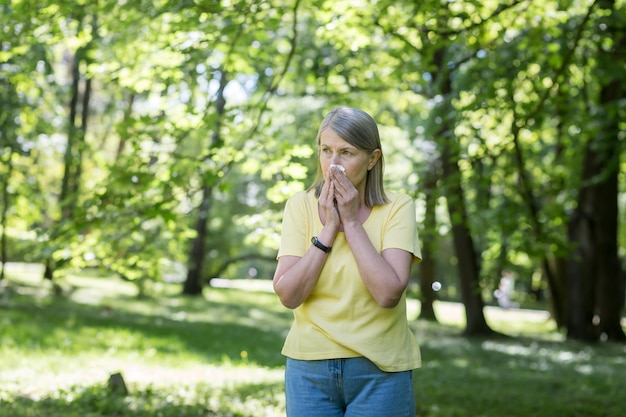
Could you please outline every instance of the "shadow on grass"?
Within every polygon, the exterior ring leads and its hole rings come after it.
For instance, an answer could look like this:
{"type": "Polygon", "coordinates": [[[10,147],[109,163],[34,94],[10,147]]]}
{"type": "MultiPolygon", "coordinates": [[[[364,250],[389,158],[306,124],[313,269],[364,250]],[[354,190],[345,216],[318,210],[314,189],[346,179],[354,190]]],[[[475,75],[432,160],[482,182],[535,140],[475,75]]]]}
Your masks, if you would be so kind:
{"type": "Polygon", "coordinates": [[[252,383],[217,389],[213,387],[198,385],[191,387],[179,387],[167,392],[148,387],[141,390],[133,390],[127,395],[120,395],[108,390],[106,386],[98,385],[77,388],[61,392],[53,397],[38,399],[19,397],[9,401],[0,401],[0,417],[33,417],[37,416],[54,417],[110,417],[114,416],[135,417],[168,417],[231,416],[247,417],[260,416],[276,416],[284,414],[282,382],[257,384],[252,383]]]}
{"type": "Polygon", "coordinates": [[[279,367],[285,363],[280,353],[286,330],[291,317],[289,312],[261,308],[254,304],[254,293],[237,295],[242,291],[230,290],[212,290],[215,300],[174,297],[163,299],[151,299],[138,301],[130,296],[104,301],[100,304],[84,304],[53,297],[38,299],[22,295],[14,295],[8,307],[3,308],[0,324],[2,328],[1,338],[4,346],[12,344],[28,355],[30,351],[62,350],[67,353],[95,350],[125,352],[151,350],[152,356],[159,355],[182,354],[196,356],[209,363],[238,362],[252,363],[265,367],[279,367]]]}
{"type": "MultiPolygon", "coordinates": [[[[3,347],[26,356],[63,350],[64,358],[90,349],[99,354],[113,350],[117,352],[155,352],[156,359],[180,372],[178,361],[191,354],[191,364],[237,362],[243,365],[238,370],[249,373],[248,363],[268,367],[282,367],[284,361],[279,352],[292,315],[280,306],[272,295],[239,290],[212,289],[202,298],[171,297],[138,301],[131,296],[119,295],[102,299],[97,303],[78,303],[49,297],[41,299],[18,294],[0,314],[0,338],[3,347]]],[[[594,345],[537,338],[465,338],[460,328],[419,321],[411,323],[422,347],[423,367],[415,371],[415,388],[419,417],[527,417],[620,417],[626,415],[622,384],[626,377],[626,349],[624,345],[607,343],[594,345]]],[[[48,390],[54,394],[41,400],[16,396],[0,404],[0,417],[45,416],[91,417],[110,416],[266,416],[282,415],[282,381],[275,379],[265,383],[249,383],[254,374],[222,385],[195,385],[191,388],[182,387],[173,381],[165,388],[131,387],[131,395],[122,399],[107,394],[103,386],[89,384],[70,390],[48,390]]]]}
{"type": "Polygon", "coordinates": [[[520,417],[524,416],[543,417],[565,416],[572,417],[616,417],[626,415],[626,407],[620,382],[626,378],[625,346],[618,344],[602,344],[590,346],[579,342],[542,340],[537,338],[509,337],[469,338],[461,337],[461,330],[430,323],[418,322],[413,324],[422,343],[423,367],[415,371],[416,396],[418,407],[418,416],[451,416],[520,417]]]}

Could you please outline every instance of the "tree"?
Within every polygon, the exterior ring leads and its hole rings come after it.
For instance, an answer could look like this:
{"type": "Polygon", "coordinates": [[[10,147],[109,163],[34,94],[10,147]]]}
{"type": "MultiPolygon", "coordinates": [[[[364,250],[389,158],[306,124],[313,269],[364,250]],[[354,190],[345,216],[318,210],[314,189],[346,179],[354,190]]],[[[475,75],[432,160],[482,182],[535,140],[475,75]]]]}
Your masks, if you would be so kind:
{"type": "Polygon", "coordinates": [[[314,132],[324,112],[340,103],[368,110],[380,124],[387,159],[388,187],[414,195],[420,209],[424,262],[418,272],[426,317],[434,317],[432,282],[455,276],[467,311],[467,333],[489,333],[482,311],[503,268],[515,271],[521,285],[530,288],[531,276],[539,276],[548,287],[554,319],[571,337],[595,340],[601,334],[619,340],[624,293],[618,250],[625,237],[621,222],[623,179],[620,169],[624,129],[623,12],[616,2],[479,2],[383,2],[356,4],[348,0],[207,3],[181,2],[150,4],[132,0],[78,4],[40,2],[35,9],[19,2],[3,8],[0,80],[3,84],[1,124],[3,259],[11,255],[11,234],[29,235],[29,261],[50,261],[51,269],[98,267],[137,283],[142,292],[146,283],[161,279],[162,265],[177,262],[190,266],[182,292],[199,295],[207,276],[241,276],[257,261],[270,270],[285,198],[307,186],[315,169],[314,132]]]}
{"type": "Polygon", "coordinates": [[[583,169],[577,205],[569,224],[571,243],[576,245],[568,264],[568,274],[571,278],[569,291],[570,313],[568,324],[568,337],[586,340],[596,340],[602,335],[609,339],[626,340],[620,321],[624,305],[625,284],[618,257],[618,180],[623,144],[620,134],[620,120],[625,106],[618,104],[626,98],[626,90],[621,57],[626,56],[626,36],[623,29],[626,25],[626,15],[618,9],[614,1],[596,1],[590,8],[590,12],[597,5],[597,22],[594,26],[599,28],[598,38],[609,40],[609,46],[597,48],[597,72],[599,80],[598,99],[590,104],[595,118],[594,129],[589,133],[584,149],[583,169]],[[595,325],[596,315],[599,321],[595,325]]]}
{"type": "MultiPolygon", "coordinates": [[[[453,98],[459,94],[453,84],[453,72],[457,70],[465,59],[466,50],[462,49],[457,53],[451,46],[454,38],[464,33],[465,29],[454,31],[432,29],[425,23],[430,18],[432,22],[448,22],[461,16],[465,12],[457,14],[445,8],[418,9],[423,5],[411,5],[406,9],[399,10],[393,5],[387,4],[375,21],[386,33],[398,39],[403,44],[405,49],[419,56],[411,61],[416,63],[412,71],[417,74],[427,71],[428,77],[423,87],[418,90],[433,102],[427,130],[437,145],[441,155],[442,181],[452,228],[452,234],[458,265],[459,279],[462,297],[466,312],[466,333],[471,334],[488,334],[492,332],[484,319],[482,293],[480,283],[480,267],[478,251],[473,238],[466,205],[462,171],[459,166],[461,151],[460,143],[455,136],[456,119],[454,113],[453,98]],[[421,26],[404,22],[404,16],[416,16],[421,11],[421,26]]],[[[445,23],[436,27],[448,27],[445,23]]],[[[471,22],[467,22],[468,27],[471,28],[471,22]]]]}
{"type": "MultiPolygon", "coordinates": [[[[90,57],[93,39],[97,37],[97,15],[93,15],[88,30],[92,40],[78,48],[71,59],[71,78],[70,97],[68,109],[68,118],[66,123],[67,135],[64,158],[64,172],[62,177],[58,203],[61,213],[56,225],[51,227],[50,244],[57,245],[56,239],[64,240],[68,238],[62,231],[73,230],[65,228],[64,224],[70,223],[74,220],[79,197],[80,184],[82,180],[83,160],[83,155],[86,148],[86,137],[90,112],[91,82],[91,75],[83,73],[91,61],[90,57]]],[[[58,261],[51,250],[51,255],[46,259],[44,277],[52,281],[56,265],[58,261]]],[[[85,11],[78,8],[77,31],[80,35],[86,16],[79,14],[85,11]]]]}
{"type": "Polygon", "coordinates": [[[469,223],[467,206],[465,202],[465,193],[462,181],[462,174],[459,166],[460,150],[459,144],[454,135],[454,115],[451,104],[453,91],[450,71],[446,69],[445,57],[447,48],[441,48],[435,55],[435,65],[439,69],[435,78],[440,87],[438,92],[443,98],[433,115],[433,119],[439,121],[439,127],[432,131],[441,149],[442,175],[448,210],[452,225],[452,234],[458,265],[461,294],[466,313],[466,327],[465,332],[470,335],[488,334],[493,333],[486,322],[483,310],[484,304],[480,287],[480,266],[477,252],[469,223]]]}
{"type": "Polygon", "coordinates": [[[423,258],[421,264],[422,273],[420,282],[421,306],[419,318],[422,319],[436,321],[436,315],[434,310],[435,292],[435,271],[436,265],[435,261],[436,241],[436,205],[438,196],[437,187],[437,181],[441,176],[438,172],[440,168],[438,159],[435,159],[424,173],[424,180],[422,181],[425,198],[424,231],[421,237],[423,258]]]}
{"type": "Polygon", "coordinates": [[[9,80],[0,78],[0,83],[3,87],[0,93],[1,110],[0,111],[0,160],[2,163],[2,180],[0,186],[1,199],[0,218],[0,260],[1,264],[0,273],[0,281],[5,280],[5,266],[8,260],[8,215],[11,202],[10,181],[12,177],[14,166],[13,160],[16,141],[14,137],[17,129],[15,122],[17,114],[15,110],[19,108],[17,97],[14,87],[9,80]]]}
{"type": "MultiPolygon", "coordinates": [[[[201,197],[195,229],[197,234],[193,240],[188,262],[188,272],[182,293],[189,295],[201,294],[203,283],[205,248],[212,204],[214,189],[218,184],[222,175],[229,171],[233,164],[243,157],[243,153],[224,153],[219,150],[226,146],[222,130],[226,124],[227,112],[234,115],[239,111],[245,114],[244,109],[227,108],[226,89],[230,80],[229,75],[231,71],[245,77],[246,68],[260,68],[248,76],[263,74],[277,74],[266,81],[260,76],[252,89],[261,100],[248,111],[249,115],[257,111],[256,121],[249,124],[249,131],[243,134],[250,138],[257,132],[269,99],[276,91],[290,64],[295,51],[297,32],[297,15],[300,1],[296,0],[290,13],[290,17],[286,17],[287,12],[281,8],[258,10],[254,13],[246,14],[235,8],[232,17],[220,17],[227,24],[221,29],[225,32],[233,31],[232,37],[225,44],[227,51],[221,61],[219,75],[219,86],[215,95],[215,108],[214,125],[210,127],[212,134],[205,160],[211,162],[217,169],[203,170],[201,182],[201,197]],[[286,18],[292,21],[292,33],[278,36],[286,36],[289,51],[284,62],[272,65],[269,54],[265,51],[253,57],[239,53],[240,45],[246,45],[245,51],[249,52],[249,48],[263,38],[256,35],[260,32],[279,31],[277,26],[286,18]],[[278,18],[262,19],[267,12],[270,16],[278,10],[278,18]],[[226,160],[219,160],[219,157],[226,155],[226,160]]],[[[244,141],[235,142],[230,145],[234,148],[245,143],[244,141]]],[[[257,49],[261,50],[261,45],[256,45],[257,49]]]]}
{"type": "MultiPolygon", "coordinates": [[[[207,234],[208,221],[212,203],[213,190],[217,181],[215,174],[209,170],[203,176],[201,189],[202,193],[201,201],[198,212],[198,216],[196,226],[196,236],[193,240],[189,259],[187,277],[184,284],[183,293],[189,295],[197,295],[202,293],[203,283],[202,275],[204,271],[204,265],[205,249],[207,234]]],[[[216,113],[217,117],[214,128],[209,149],[219,148],[223,141],[221,129],[222,119],[224,118],[226,102],[224,91],[228,83],[228,75],[222,71],[221,73],[219,87],[216,94],[216,113]]]]}

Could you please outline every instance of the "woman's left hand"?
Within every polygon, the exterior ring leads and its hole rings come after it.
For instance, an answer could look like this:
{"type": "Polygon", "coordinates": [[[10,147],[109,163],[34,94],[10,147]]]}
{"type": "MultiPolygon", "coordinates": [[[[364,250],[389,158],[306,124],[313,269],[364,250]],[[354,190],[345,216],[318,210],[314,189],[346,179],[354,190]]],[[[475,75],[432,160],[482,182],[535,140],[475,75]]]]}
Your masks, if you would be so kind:
{"type": "Polygon", "coordinates": [[[357,190],[347,176],[343,172],[338,169],[331,169],[329,173],[329,178],[332,182],[334,186],[334,194],[337,207],[342,224],[359,221],[359,195],[357,190]]]}

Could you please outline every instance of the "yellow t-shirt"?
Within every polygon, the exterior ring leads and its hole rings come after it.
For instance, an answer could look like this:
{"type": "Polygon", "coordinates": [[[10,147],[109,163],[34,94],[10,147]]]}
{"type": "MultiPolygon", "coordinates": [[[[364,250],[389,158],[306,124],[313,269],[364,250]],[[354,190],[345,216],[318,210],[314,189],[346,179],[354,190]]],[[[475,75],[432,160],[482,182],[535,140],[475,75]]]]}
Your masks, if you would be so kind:
{"type": "MultiPolygon", "coordinates": [[[[366,357],[384,371],[395,372],[414,369],[421,365],[420,351],[416,340],[408,326],[406,311],[406,293],[395,308],[385,309],[378,305],[361,279],[356,263],[344,234],[340,232],[336,237],[315,288],[303,304],[293,310],[294,320],[281,353],[294,359],[309,360],[360,357],[366,357]]],[[[363,225],[370,239],[380,253],[387,248],[398,248],[413,253],[415,262],[422,260],[416,223],[414,202],[408,195],[387,193],[390,202],[384,205],[375,206],[363,225]]],[[[278,257],[287,255],[302,257],[311,245],[311,237],[317,235],[323,226],[319,218],[317,199],[313,191],[297,193],[287,201],[283,221],[281,242],[278,257]]]]}

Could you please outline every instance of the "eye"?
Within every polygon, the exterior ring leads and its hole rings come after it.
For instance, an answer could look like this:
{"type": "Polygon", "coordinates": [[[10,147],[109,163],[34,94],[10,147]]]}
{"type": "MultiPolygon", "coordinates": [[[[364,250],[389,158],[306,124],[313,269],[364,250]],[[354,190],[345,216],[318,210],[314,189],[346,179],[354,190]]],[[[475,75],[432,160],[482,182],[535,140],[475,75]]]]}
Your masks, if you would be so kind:
{"type": "Polygon", "coordinates": [[[343,155],[348,156],[352,154],[352,152],[348,150],[343,150],[342,153],[343,155]]]}

